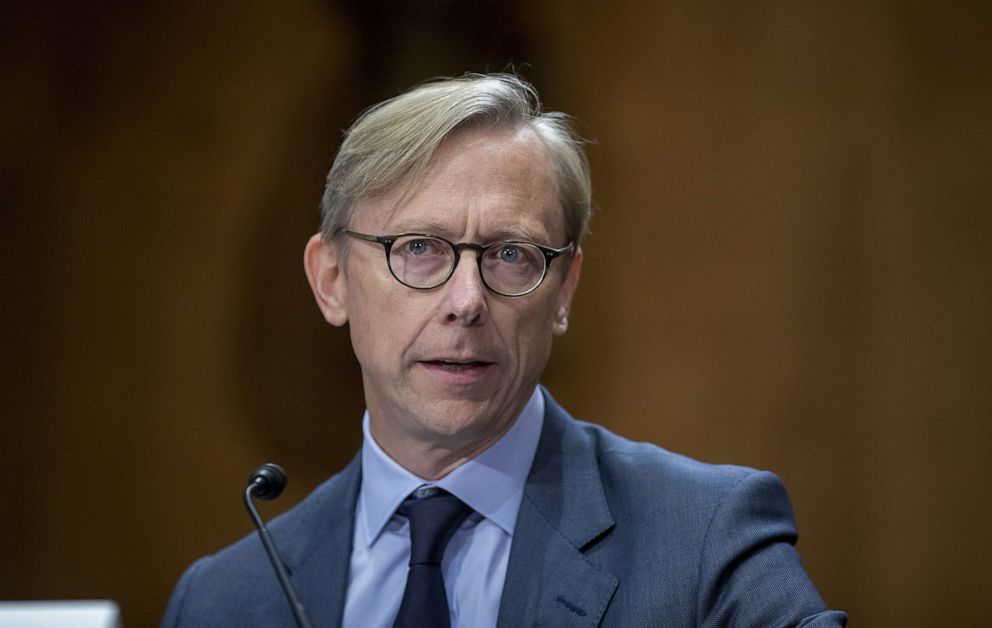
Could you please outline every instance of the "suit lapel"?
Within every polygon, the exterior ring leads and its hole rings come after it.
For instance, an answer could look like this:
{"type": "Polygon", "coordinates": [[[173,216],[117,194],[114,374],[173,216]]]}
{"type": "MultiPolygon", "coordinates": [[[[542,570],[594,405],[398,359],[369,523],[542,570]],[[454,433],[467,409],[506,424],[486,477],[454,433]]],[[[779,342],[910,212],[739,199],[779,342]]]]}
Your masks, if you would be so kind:
{"type": "Polygon", "coordinates": [[[583,551],[607,534],[614,524],[603,490],[593,445],[574,424],[569,416],[544,391],[546,408],[541,438],[518,515],[498,619],[498,628],[532,625],[577,626],[598,626],[618,584],[617,578],[589,561],[583,551]]]}
{"type": "Polygon", "coordinates": [[[283,533],[289,549],[284,553],[284,559],[291,572],[291,577],[309,617],[315,626],[340,626],[342,620],[349,570],[353,538],[355,508],[361,476],[360,456],[356,456],[343,471],[317,490],[313,505],[295,528],[283,533]]]}

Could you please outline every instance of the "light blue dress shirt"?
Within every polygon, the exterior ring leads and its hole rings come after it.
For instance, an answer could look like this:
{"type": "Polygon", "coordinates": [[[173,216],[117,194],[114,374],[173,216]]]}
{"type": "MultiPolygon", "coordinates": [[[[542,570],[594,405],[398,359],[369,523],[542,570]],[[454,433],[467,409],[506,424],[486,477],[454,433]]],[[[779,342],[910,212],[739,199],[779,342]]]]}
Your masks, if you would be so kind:
{"type": "Polygon", "coordinates": [[[395,512],[405,498],[421,486],[438,486],[455,495],[475,511],[461,526],[448,545],[442,563],[442,571],[446,585],[452,628],[495,628],[515,524],[527,477],[533,461],[543,424],[544,398],[536,388],[521,414],[504,436],[476,457],[458,467],[442,479],[431,482],[414,475],[390,458],[375,441],[370,431],[368,411],[363,418],[362,481],[356,506],[353,542],[343,624],[344,628],[390,628],[398,612],[405,586],[410,552],[410,543],[407,520],[395,512]]]}

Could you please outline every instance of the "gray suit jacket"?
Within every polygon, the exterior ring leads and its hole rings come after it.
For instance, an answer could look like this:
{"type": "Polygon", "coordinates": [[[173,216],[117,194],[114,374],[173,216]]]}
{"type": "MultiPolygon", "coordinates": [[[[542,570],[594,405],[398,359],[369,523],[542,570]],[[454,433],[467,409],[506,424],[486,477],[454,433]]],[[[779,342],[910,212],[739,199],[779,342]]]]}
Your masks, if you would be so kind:
{"type": "MultiPolygon", "coordinates": [[[[651,445],[627,441],[596,425],[575,421],[545,393],[546,413],[541,438],[519,512],[498,619],[499,628],[534,626],[616,627],[667,626],[844,626],[845,613],[828,610],[805,573],[793,547],[797,536],[789,501],[781,482],[772,474],[739,467],[702,464],[651,445]]],[[[315,627],[340,626],[348,577],[356,499],[361,479],[358,456],[341,472],[269,526],[315,627]]],[[[253,535],[192,565],[179,581],[161,626],[165,627],[293,627],[291,612],[257,538],[253,535]]]]}

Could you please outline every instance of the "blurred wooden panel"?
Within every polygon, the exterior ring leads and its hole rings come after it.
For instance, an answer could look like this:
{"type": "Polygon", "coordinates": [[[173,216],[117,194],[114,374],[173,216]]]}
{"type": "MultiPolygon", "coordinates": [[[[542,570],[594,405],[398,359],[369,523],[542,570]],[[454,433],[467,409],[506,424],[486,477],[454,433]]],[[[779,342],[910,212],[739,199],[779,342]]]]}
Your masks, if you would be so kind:
{"type": "Polygon", "coordinates": [[[540,16],[549,27],[549,64],[556,68],[555,100],[569,104],[600,141],[591,148],[601,212],[590,241],[574,331],[594,337],[591,356],[584,338],[571,338],[567,363],[556,362],[559,389],[617,430],[707,459],[771,468],[784,476],[796,504],[804,561],[830,603],[849,610],[857,623],[876,626],[986,625],[992,617],[984,589],[992,576],[989,544],[981,541],[992,520],[985,496],[992,479],[990,273],[989,166],[992,162],[990,12],[986,5],[958,6],[949,11],[903,5],[727,4],[600,4],[559,2],[540,16]]]}
{"type": "Polygon", "coordinates": [[[3,598],[111,597],[122,602],[127,625],[155,625],[177,575],[195,554],[211,551],[249,530],[237,497],[248,470],[267,453],[267,444],[250,422],[251,395],[246,385],[242,331],[255,314],[243,295],[266,283],[250,245],[273,211],[291,215],[297,249],[316,222],[316,191],[301,193],[278,179],[296,168],[310,169],[310,178],[319,183],[336,130],[321,119],[336,111],[328,97],[342,86],[343,67],[348,63],[348,36],[330,8],[299,3],[129,5],[111,8],[34,6],[15,13],[14,39],[5,41],[4,65],[12,68],[24,90],[8,94],[14,115],[3,120],[19,140],[15,190],[23,190],[10,205],[18,229],[8,241],[15,253],[4,270],[29,297],[7,302],[18,328],[11,370],[17,371],[3,409],[14,448],[4,454],[5,471],[23,480],[12,502],[13,534],[5,534],[2,585],[3,598]]]}

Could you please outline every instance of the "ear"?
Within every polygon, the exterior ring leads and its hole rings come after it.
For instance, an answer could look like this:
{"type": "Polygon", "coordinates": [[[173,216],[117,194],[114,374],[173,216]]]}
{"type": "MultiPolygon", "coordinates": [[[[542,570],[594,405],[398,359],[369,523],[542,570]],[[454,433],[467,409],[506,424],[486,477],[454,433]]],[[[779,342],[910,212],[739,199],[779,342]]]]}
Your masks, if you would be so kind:
{"type": "Polygon", "coordinates": [[[568,316],[570,311],[572,300],[577,289],[580,277],[583,255],[582,249],[578,248],[572,256],[566,275],[559,290],[552,330],[555,335],[562,335],[568,330],[568,316]]]}
{"type": "Polygon", "coordinates": [[[346,289],[344,273],[339,260],[339,252],[336,244],[325,242],[319,233],[312,236],[307,243],[304,254],[304,265],[306,275],[317,304],[326,321],[332,325],[339,326],[344,325],[348,319],[346,304],[346,289]]]}

